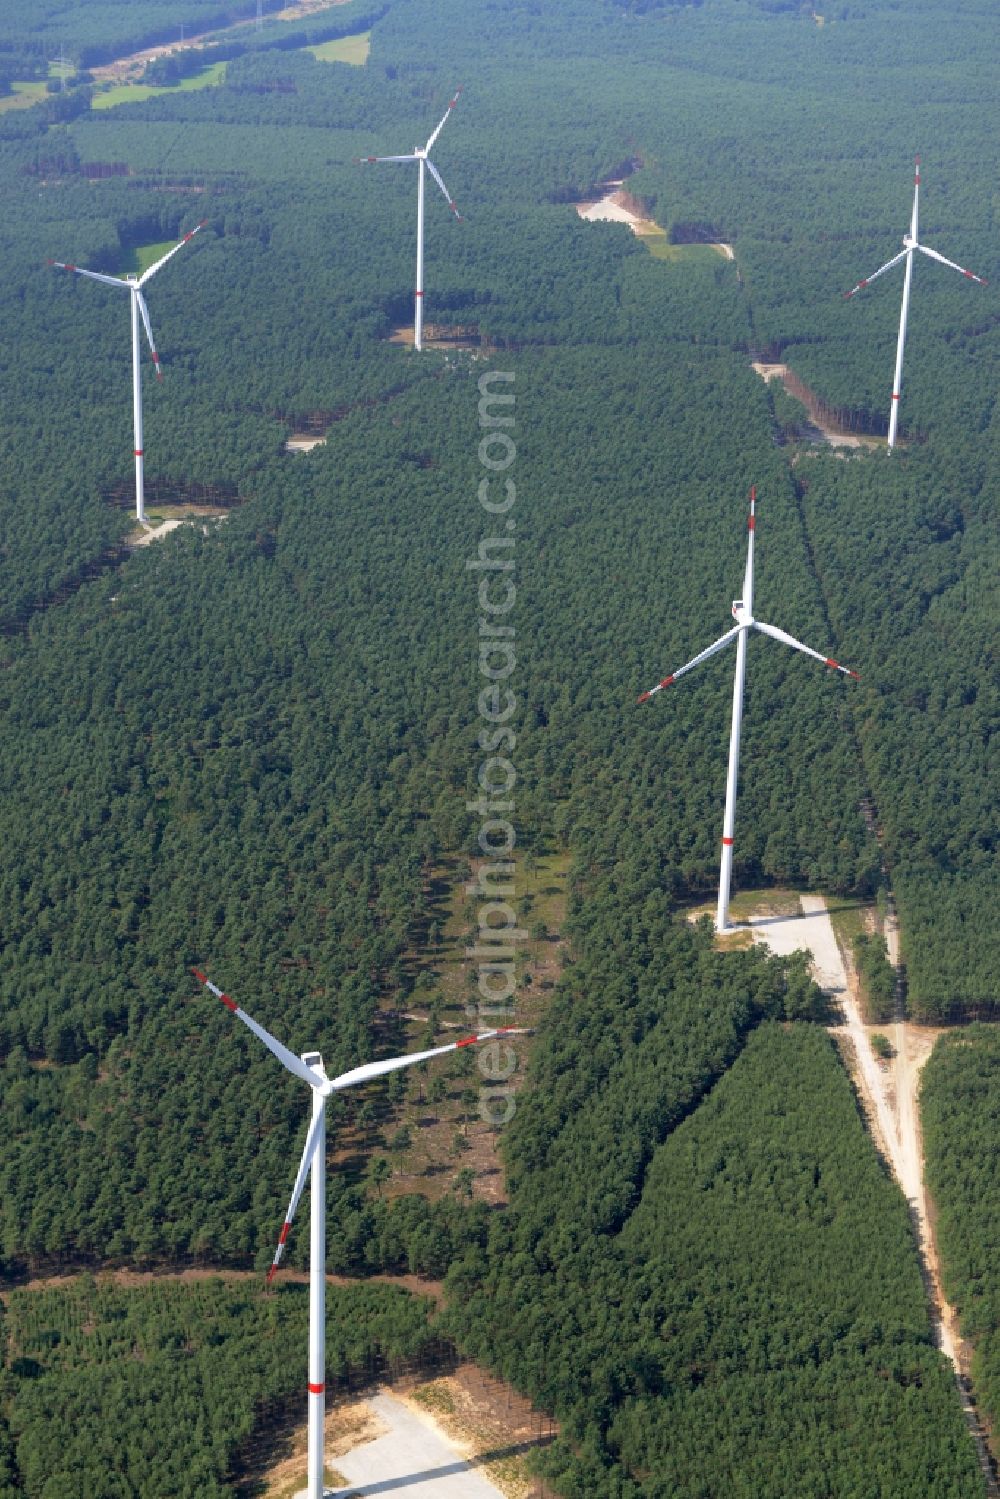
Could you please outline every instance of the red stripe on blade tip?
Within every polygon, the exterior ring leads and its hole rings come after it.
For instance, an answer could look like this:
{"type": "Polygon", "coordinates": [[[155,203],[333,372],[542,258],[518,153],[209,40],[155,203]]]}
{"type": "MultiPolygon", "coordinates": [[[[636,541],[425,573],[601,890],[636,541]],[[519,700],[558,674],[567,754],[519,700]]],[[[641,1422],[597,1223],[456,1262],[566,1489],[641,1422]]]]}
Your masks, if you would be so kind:
{"type": "Polygon", "coordinates": [[[223,1004],[230,1010],[235,1013],[238,1009],[237,1005],[229,996],[224,993],[222,993],[218,996],[223,1004]]]}
{"type": "Polygon", "coordinates": [[[658,684],[661,689],[673,684],[675,679],[673,674],[672,674],[661,680],[662,681],[658,684]]]}
{"type": "Polygon", "coordinates": [[[651,695],[651,691],[645,691],[637,698],[637,705],[648,701],[651,695]]]}
{"type": "Polygon", "coordinates": [[[287,1239],[291,1225],[287,1220],[283,1225],[279,1238],[279,1246],[283,1246],[287,1239]]]}

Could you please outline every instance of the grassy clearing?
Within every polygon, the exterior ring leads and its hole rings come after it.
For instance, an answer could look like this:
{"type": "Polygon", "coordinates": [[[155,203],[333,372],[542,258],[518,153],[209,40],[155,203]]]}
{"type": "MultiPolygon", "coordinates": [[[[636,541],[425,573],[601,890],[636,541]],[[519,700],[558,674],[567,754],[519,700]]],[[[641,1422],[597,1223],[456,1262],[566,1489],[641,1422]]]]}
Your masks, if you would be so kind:
{"type": "Polygon", "coordinates": [[[123,275],[141,275],[176,243],[175,239],[148,244],[123,247],[113,274],[123,275]]]}
{"type": "Polygon", "coordinates": [[[91,106],[95,110],[108,110],[121,104],[139,102],[161,95],[195,91],[220,84],[224,78],[227,63],[223,61],[206,66],[198,72],[169,87],[138,84],[115,85],[94,95],[91,106]]]}
{"type": "Polygon", "coordinates": [[[47,95],[46,83],[42,81],[15,82],[11,85],[13,91],[11,95],[0,98],[0,113],[30,107],[42,101],[47,95]]]}
{"type": "Polygon", "coordinates": [[[333,40],[305,48],[320,61],[329,62],[340,62],[362,67],[367,61],[370,52],[371,30],[365,32],[333,40]]]}
{"type": "Polygon", "coordinates": [[[858,935],[878,929],[877,907],[872,901],[846,896],[828,896],[827,902],[831,923],[837,943],[849,972],[853,959],[853,939],[858,935]]]}
{"type": "Polygon", "coordinates": [[[655,231],[645,231],[637,234],[637,238],[642,242],[653,257],[660,260],[673,263],[701,263],[705,264],[718,261],[719,253],[712,244],[674,244],[669,241],[665,230],[659,228],[655,231]]]}

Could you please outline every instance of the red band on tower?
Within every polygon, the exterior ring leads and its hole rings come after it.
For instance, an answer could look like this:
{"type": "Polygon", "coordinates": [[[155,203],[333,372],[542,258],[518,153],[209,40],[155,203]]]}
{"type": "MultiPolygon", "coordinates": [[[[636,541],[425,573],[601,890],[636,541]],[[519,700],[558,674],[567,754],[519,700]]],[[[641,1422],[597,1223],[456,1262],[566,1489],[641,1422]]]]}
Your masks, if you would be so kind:
{"type": "Polygon", "coordinates": [[[310,1394],[315,1395],[321,1395],[324,1393],[325,1387],[324,1383],[314,1384],[310,1382],[307,1387],[310,1394]]]}
{"type": "Polygon", "coordinates": [[[724,846],[731,847],[733,844],[733,838],[724,836],[721,841],[724,846]]]}

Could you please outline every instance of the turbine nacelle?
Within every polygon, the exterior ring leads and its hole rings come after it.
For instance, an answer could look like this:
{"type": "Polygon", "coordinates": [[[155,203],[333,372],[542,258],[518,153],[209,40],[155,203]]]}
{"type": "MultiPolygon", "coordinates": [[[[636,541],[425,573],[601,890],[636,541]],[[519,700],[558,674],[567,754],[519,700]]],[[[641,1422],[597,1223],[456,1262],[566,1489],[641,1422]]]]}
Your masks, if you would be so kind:
{"type": "Polygon", "coordinates": [[[903,236],[902,243],[907,250],[911,250],[918,247],[918,243],[916,238],[908,233],[903,236]]]}
{"type": "Polygon", "coordinates": [[[754,622],[752,614],[742,600],[733,600],[731,608],[732,616],[741,628],[749,628],[753,626],[754,622]]]}

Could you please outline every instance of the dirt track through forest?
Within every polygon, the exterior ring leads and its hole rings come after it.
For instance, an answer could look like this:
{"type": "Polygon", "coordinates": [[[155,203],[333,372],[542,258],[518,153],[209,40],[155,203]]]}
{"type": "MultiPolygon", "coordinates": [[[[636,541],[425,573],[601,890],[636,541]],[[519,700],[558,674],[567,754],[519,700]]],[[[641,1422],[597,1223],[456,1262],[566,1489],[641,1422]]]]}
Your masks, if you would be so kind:
{"type": "MultiPolygon", "coordinates": [[[[90,69],[92,76],[100,82],[124,82],[132,73],[141,73],[149,62],[178,52],[203,50],[210,42],[227,32],[249,27],[251,17],[227,26],[148,48],[90,69]]],[[[287,21],[304,18],[346,3],[349,0],[300,0],[277,13],[271,13],[265,18],[268,22],[276,20],[287,21]]]]}
{"type": "MultiPolygon", "coordinates": [[[[923,1175],[923,1153],[918,1104],[920,1073],[942,1031],[914,1025],[899,1017],[892,1029],[895,1057],[885,1071],[873,1052],[870,1036],[880,1028],[866,1026],[861,1013],[857,978],[837,942],[823,896],[801,895],[802,915],[789,917],[765,915],[749,921],[756,940],[765,942],[777,953],[786,955],[801,947],[813,954],[813,972],[818,984],[840,1009],[844,1020],[829,1030],[846,1052],[874,1137],[910,1205],[936,1344],[952,1364],[966,1422],[975,1444],[988,1495],[993,1499],[1000,1495],[984,1431],[972,1400],[968,1374],[968,1351],[960,1341],[956,1313],[944,1295],[928,1197],[923,1175]]],[[[898,932],[893,921],[887,934],[890,960],[899,967],[898,932]]]]}

